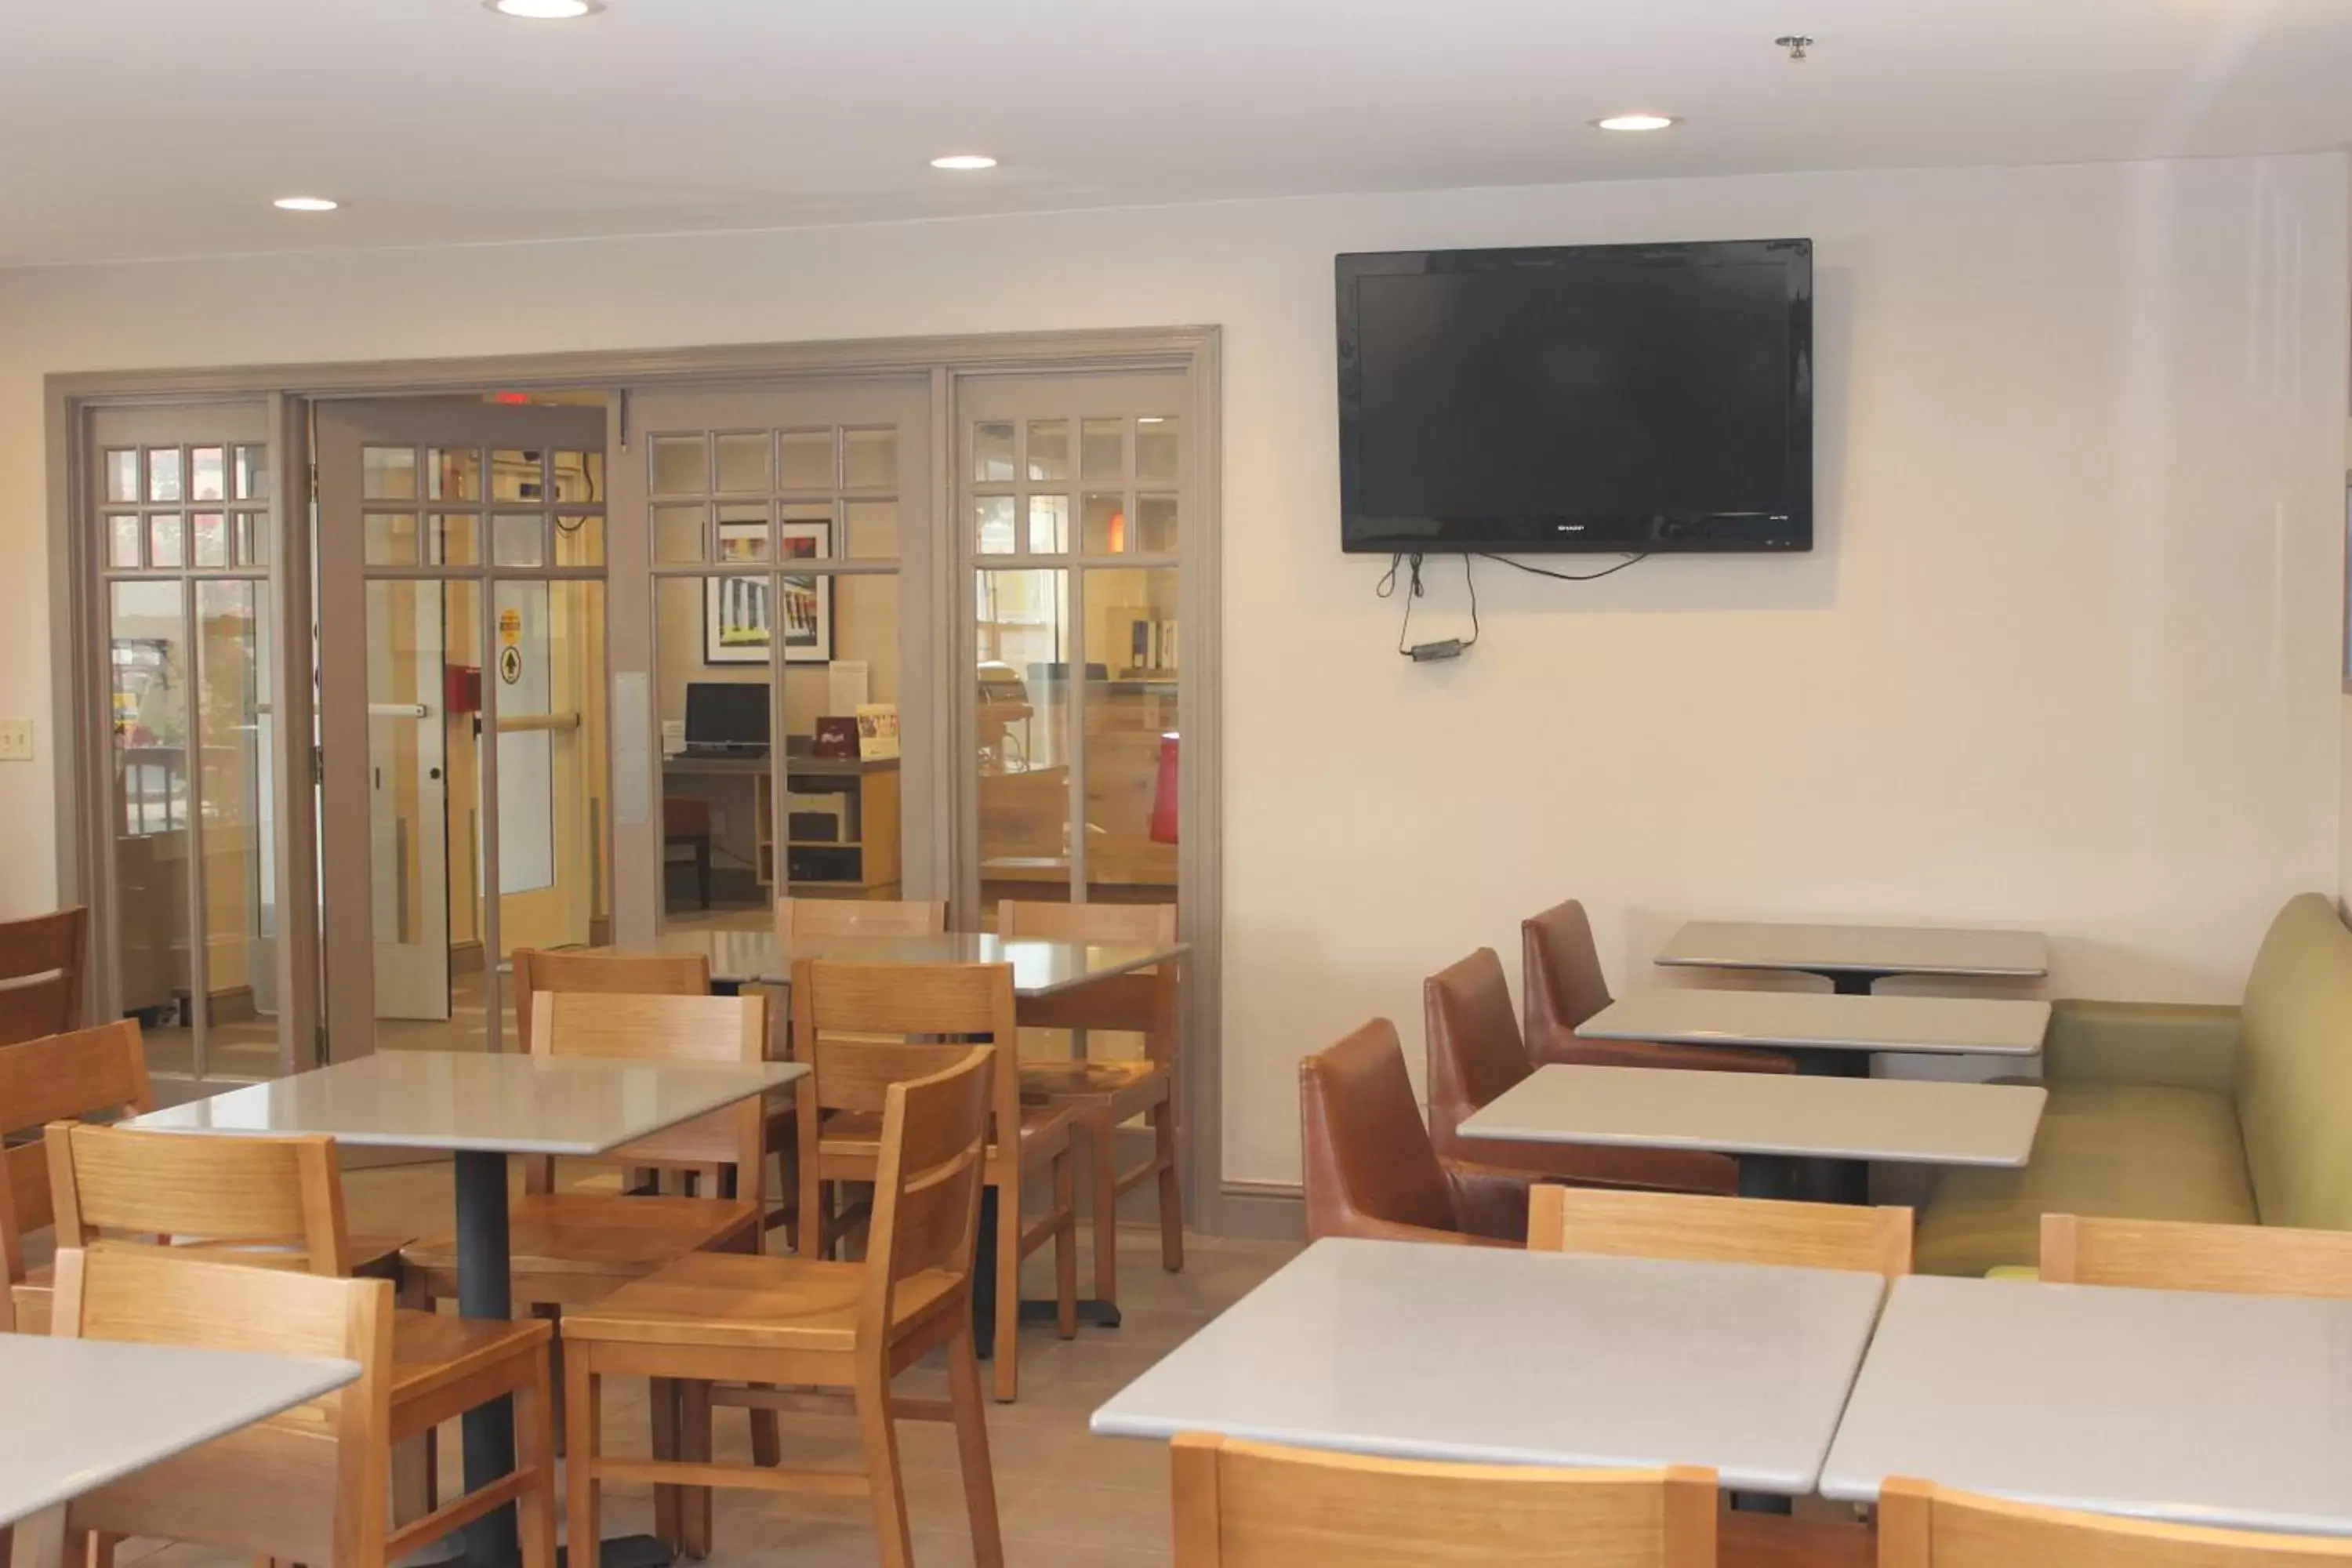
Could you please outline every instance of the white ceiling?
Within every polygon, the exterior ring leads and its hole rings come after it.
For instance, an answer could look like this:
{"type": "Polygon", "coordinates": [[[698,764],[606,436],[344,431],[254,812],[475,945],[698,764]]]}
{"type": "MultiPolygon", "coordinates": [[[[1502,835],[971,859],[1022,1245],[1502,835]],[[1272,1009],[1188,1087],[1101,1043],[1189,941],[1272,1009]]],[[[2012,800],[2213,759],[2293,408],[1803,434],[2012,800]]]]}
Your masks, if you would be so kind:
{"type": "Polygon", "coordinates": [[[2352,144],[2352,0],[618,0],[585,22],[530,25],[489,14],[475,0],[0,0],[0,264],[759,227],[1207,198],[1826,168],[2032,163],[2305,151],[2352,144]],[[1637,106],[1687,117],[1663,135],[1604,136],[1589,120],[1637,106]],[[936,174],[926,161],[958,149],[994,153],[1004,166],[979,176],[936,174]],[[310,219],[275,212],[269,198],[297,192],[341,197],[344,211],[310,219]],[[1770,40],[1792,29],[1818,37],[1814,58],[1791,65],[1770,40]]]}

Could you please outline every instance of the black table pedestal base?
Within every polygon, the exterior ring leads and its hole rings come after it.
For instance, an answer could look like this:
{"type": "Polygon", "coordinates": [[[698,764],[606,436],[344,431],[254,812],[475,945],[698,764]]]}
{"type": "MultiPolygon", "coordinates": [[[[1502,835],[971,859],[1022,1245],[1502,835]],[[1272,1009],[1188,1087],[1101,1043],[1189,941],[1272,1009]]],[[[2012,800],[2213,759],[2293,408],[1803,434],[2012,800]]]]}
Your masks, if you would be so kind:
{"type": "MultiPolygon", "coordinates": [[[[997,1192],[992,1188],[983,1190],[973,1259],[972,1284],[975,1346],[980,1360],[992,1357],[996,1313],[996,1259],[997,1192]]],[[[1115,1329],[1120,1327],[1121,1316],[1115,1303],[1084,1298],[1076,1303],[1076,1316],[1079,1325],[1115,1329]]],[[[1058,1322],[1058,1305],[1053,1300],[1023,1300],[1020,1304],[1021,1322],[1058,1322]]]]}

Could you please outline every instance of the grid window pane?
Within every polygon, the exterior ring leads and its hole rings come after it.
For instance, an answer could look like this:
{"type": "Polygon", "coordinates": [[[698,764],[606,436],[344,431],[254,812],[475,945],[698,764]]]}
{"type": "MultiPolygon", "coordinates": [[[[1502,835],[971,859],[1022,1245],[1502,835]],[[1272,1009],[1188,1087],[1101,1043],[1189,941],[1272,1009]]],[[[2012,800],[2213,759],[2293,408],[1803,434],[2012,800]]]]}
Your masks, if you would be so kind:
{"type": "Polygon", "coordinates": [[[1181,422],[1173,416],[1143,416],[1137,420],[1136,438],[1137,479],[1147,483],[1173,484],[1178,481],[1181,458],[1181,422]]]}
{"type": "Polygon", "coordinates": [[[720,435],[715,437],[718,474],[717,488],[720,492],[765,494],[770,489],[771,440],[766,432],[720,435]]]}
{"type": "Polygon", "coordinates": [[[698,496],[708,492],[705,443],[700,436],[656,437],[651,443],[651,494],[657,496],[698,496]]]}
{"type": "Polygon", "coordinates": [[[1029,505],[1027,550],[1034,553],[1058,553],[1067,551],[1068,545],[1069,499],[1066,495],[1032,496],[1029,505]]]}
{"type": "Polygon", "coordinates": [[[595,566],[604,564],[604,520],[602,515],[559,516],[554,519],[555,535],[555,563],[560,566],[595,566]]]}
{"type": "Polygon", "coordinates": [[[265,500],[268,494],[268,477],[266,463],[266,448],[257,445],[244,445],[234,448],[233,488],[234,498],[240,500],[265,500]]]}
{"type": "Polygon", "coordinates": [[[511,449],[493,449],[490,454],[490,499],[495,501],[539,501],[546,497],[541,456],[537,450],[511,449]]]}
{"type": "Polygon", "coordinates": [[[779,489],[831,490],[835,486],[834,438],[831,431],[786,433],[779,439],[779,489]]]}
{"type": "Polygon", "coordinates": [[[236,563],[247,566],[266,566],[270,562],[268,514],[254,512],[239,513],[236,518],[236,563]]]}
{"type": "Polygon", "coordinates": [[[1173,553],[1179,549],[1179,513],[1178,498],[1172,495],[1143,495],[1136,499],[1137,542],[1132,548],[1150,553],[1173,553]]]}
{"type": "Polygon", "coordinates": [[[848,555],[856,559],[892,559],[898,553],[898,503],[894,500],[850,500],[844,506],[848,555]]]}
{"type": "Polygon", "coordinates": [[[415,449],[409,447],[368,446],[362,448],[362,497],[371,500],[414,500],[417,494],[415,449]]]}
{"type": "Polygon", "coordinates": [[[850,430],[844,433],[845,488],[856,489],[894,489],[897,484],[898,455],[898,437],[895,429],[850,430]]]}
{"type": "Polygon", "coordinates": [[[1016,500],[1013,496],[978,498],[975,504],[975,549],[980,554],[1015,553],[1018,542],[1014,521],[1016,500]]]}
{"type": "Polygon", "coordinates": [[[142,522],[137,514],[119,514],[107,519],[108,562],[110,568],[134,570],[140,566],[142,558],[142,522]]]}
{"type": "Polygon", "coordinates": [[[194,564],[198,567],[226,567],[229,563],[229,533],[228,518],[224,514],[196,514],[192,520],[194,564]]]}
{"type": "Polygon", "coordinates": [[[430,448],[427,457],[429,499],[462,501],[478,501],[481,498],[481,458],[479,448],[430,448]]]}
{"type": "Polygon", "coordinates": [[[135,502],[140,500],[138,451],[132,448],[109,449],[104,455],[105,492],[108,501],[135,502]]]}
{"type": "Polygon", "coordinates": [[[161,568],[178,568],[185,565],[184,520],[177,514],[158,514],[148,517],[148,560],[152,566],[161,568]]]}
{"type": "Polygon", "coordinates": [[[149,448],[147,454],[148,479],[148,500],[154,501],[176,501],[184,499],[182,455],[176,448],[149,448]]]}
{"type": "Polygon", "coordinates": [[[1081,462],[1082,477],[1087,479],[1117,479],[1124,476],[1124,420],[1090,418],[1083,421],[1081,462]]]}
{"type": "Polygon", "coordinates": [[[1069,426],[1066,420],[1030,420],[1028,426],[1027,474],[1031,481],[1065,482],[1069,479],[1069,426]]]}
{"type": "Polygon", "coordinates": [[[1015,479],[1015,426],[1010,422],[978,423],[973,429],[974,465],[973,479],[980,483],[1010,483],[1015,479]]]}
{"type": "Polygon", "coordinates": [[[604,454],[600,451],[575,451],[559,450],[552,453],[551,464],[554,499],[557,502],[594,503],[604,500],[604,454]]]}
{"type": "Polygon", "coordinates": [[[1091,492],[1083,497],[1083,549],[1089,554],[1121,553],[1132,549],[1123,496],[1118,493],[1091,492]]]}
{"type": "Polygon", "coordinates": [[[192,448],[189,454],[189,499],[199,501],[218,501],[226,499],[226,452],[217,446],[192,448]]]}
{"type": "Polygon", "coordinates": [[[479,520],[472,513],[437,514],[431,519],[430,538],[430,563],[439,565],[473,565],[478,563],[479,520]]]}
{"type": "Polygon", "coordinates": [[[418,541],[417,520],[415,514],[371,512],[363,520],[363,560],[368,565],[413,566],[418,564],[418,541]]]}
{"type": "Polygon", "coordinates": [[[662,563],[697,563],[705,559],[704,509],[699,505],[683,506],[658,506],[652,509],[655,560],[662,563]]]}
{"type": "Polygon", "coordinates": [[[719,561],[729,563],[769,560],[771,553],[767,509],[763,502],[722,504],[718,510],[718,550],[719,561]]]}
{"type": "Polygon", "coordinates": [[[540,513],[507,514],[496,515],[493,524],[493,565],[537,567],[544,564],[543,518],[540,513]]]}

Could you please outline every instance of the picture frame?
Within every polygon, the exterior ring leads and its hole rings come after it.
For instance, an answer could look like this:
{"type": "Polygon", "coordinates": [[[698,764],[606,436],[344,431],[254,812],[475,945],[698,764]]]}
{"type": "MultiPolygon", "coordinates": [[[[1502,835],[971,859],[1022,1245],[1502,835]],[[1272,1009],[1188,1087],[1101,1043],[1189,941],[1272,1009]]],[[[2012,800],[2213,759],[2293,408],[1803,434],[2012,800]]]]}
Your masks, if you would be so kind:
{"type": "MultiPolygon", "coordinates": [[[[787,662],[829,663],[833,656],[833,581],[829,574],[783,573],[709,578],[706,581],[705,664],[713,666],[766,664],[780,636],[787,662]]],[[[764,521],[720,521],[718,525],[718,559],[722,563],[764,562],[768,525],[764,521]]],[[[783,560],[829,558],[832,527],[828,521],[791,520],[780,524],[778,546],[783,560]]]]}

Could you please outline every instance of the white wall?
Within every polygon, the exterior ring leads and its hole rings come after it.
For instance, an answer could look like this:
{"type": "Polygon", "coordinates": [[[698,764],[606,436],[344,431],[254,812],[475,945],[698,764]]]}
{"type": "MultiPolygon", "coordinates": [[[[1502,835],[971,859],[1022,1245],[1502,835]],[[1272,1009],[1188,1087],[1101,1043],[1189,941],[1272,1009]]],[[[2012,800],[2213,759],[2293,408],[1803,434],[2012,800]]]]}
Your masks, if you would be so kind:
{"type": "MultiPolygon", "coordinates": [[[[2021,922],[2053,933],[2061,993],[2229,998],[2276,902],[2338,879],[2340,509],[2346,438],[2347,169],[2332,155],[2264,161],[1779,177],[1321,199],[738,236],[0,274],[0,542],[17,589],[0,626],[0,714],[47,713],[39,379],[48,370],[1192,322],[1226,328],[1227,1176],[1279,1182],[1296,1174],[1295,1059],[1370,1014],[1391,1014],[1418,1043],[1418,977],[1480,942],[1513,949],[1517,917],[1569,893],[1588,900],[1621,988],[1673,921],[1698,912],[2021,922]],[[1418,668],[1395,655],[1397,605],[1372,598],[1379,563],[1338,553],[1330,261],[1345,248],[1811,235],[1819,262],[1820,547],[1806,558],[1663,559],[1580,587],[1479,566],[1483,641],[1460,664],[1418,668]]],[[[37,908],[52,893],[48,769],[0,765],[0,906],[37,908]]],[[[1416,627],[1455,625],[1459,574],[1444,563],[1416,627]]]]}

